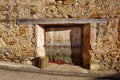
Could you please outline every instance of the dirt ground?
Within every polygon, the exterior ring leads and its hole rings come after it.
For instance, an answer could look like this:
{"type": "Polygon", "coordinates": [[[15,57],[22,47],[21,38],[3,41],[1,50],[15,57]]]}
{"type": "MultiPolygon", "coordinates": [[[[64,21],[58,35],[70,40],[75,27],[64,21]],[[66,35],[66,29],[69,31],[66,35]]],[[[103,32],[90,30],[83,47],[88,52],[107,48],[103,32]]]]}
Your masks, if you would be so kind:
{"type": "Polygon", "coordinates": [[[92,78],[79,77],[75,77],[71,76],[72,77],[69,76],[65,76],[51,75],[36,73],[31,73],[25,72],[15,71],[11,71],[0,69],[0,80],[95,80],[92,78]]]}
{"type": "Polygon", "coordinates": [[[101,72],[99,71],[100,72],[96,71],[98,72],[94,71],[90,71],[78,66],[66,65],[68,64],[61,65],[53,64],[49,64],[47,68],[41,69],[31,65],[26,65],[17,63],[7,62],[2,62],[1,60],[0,65],[0,80],[120,80],[120,75],[119,71],[118,73],[114,72],[116,73],[109,72],[111,71],[104,72],[106,71],[102,72],[104,71],[101,72]],[[82,76],[82,77],[79,75],[80,73],[84,74],[85,75],[87,76],[82,76]],[[102,78],[97,78],[101,76],[102,74],[102,78]],[[41,72],[42,71],[48,71],[48,72],[41,72]],[[56,75],[58,72],[59,74],[59,75],[56,75]],[[60,75],[61,72],[62,72],[62,75],[60,75]],[[52,71],[53,71],[53,72],[49,72],[50,71],[52,71]],[[78,76],[75,76],[76,74],[78,76]],[[97,74],[99,75],[94,75],[97,74]],[[54,70],[55,72],[54,74],[54,70]],[[73,75],[74,73],[75,75],[73,75]],[[68,74],[69,73],[71,74],[68,74]]]}

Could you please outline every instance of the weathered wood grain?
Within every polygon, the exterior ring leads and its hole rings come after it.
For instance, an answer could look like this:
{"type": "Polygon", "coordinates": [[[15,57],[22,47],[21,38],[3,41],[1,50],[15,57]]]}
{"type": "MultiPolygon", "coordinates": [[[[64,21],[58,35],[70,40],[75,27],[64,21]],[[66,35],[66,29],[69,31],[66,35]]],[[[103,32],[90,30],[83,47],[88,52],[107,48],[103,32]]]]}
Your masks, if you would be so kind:
{"type": "Polygon", "coordinates": [[[118,26],[118,39],[120,42],[120,21],[119,19],[118,26]]]}
{"type": "Polygon", "coordinates": [[[82,28],[81,34],[82,32],[82,39],[81,37],[82,41],[82,48],[81,46],[82,53],[82,57],[81,55],[82,59],[82,63],[83,67],[88,68],[90,68],[90,62],[91,56],[89,51],[90,45],[90,24],[85,24],[82,28]]]}

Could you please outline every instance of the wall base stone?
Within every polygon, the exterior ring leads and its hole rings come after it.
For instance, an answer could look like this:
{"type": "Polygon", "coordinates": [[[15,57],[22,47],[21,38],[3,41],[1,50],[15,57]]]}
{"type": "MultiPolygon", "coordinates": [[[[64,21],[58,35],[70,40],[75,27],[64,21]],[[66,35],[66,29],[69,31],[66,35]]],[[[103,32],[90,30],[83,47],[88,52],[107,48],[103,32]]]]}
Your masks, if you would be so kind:
{"type": "Polygon", "coordinates": [[[48,65],[48,60],[49,60],[47,56],[43,57],[39,57],[38,62],[38,67],[41,68],[46,68],[48,65]]]}
{"type": "Polygon", "coordinates": [[[101,69],[101,66],[98,64],[90,64],[90,70],[92,70],[97,71],[101,69]]]}

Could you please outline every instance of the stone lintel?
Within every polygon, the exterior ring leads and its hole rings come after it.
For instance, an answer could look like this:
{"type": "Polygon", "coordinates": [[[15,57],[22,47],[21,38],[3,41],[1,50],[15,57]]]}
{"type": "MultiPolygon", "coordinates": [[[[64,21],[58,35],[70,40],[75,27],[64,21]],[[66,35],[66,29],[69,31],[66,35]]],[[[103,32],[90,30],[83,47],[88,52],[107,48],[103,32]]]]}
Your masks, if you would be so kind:
{"type": "Polygon", "coordinates": [[[40,19],[19,19],[17,20],[17,24],[33,24],[46,25],[65,25],[66,24],[70,25],[74,25],[78,24],[76,25],[82,24],[95,23],[107,23],[107,19],[104,18],[100,19],[91,19],[93,18],[89,19],[84,19],[70,18],[66,19],[58,18],[42,18],[40,19]]]}

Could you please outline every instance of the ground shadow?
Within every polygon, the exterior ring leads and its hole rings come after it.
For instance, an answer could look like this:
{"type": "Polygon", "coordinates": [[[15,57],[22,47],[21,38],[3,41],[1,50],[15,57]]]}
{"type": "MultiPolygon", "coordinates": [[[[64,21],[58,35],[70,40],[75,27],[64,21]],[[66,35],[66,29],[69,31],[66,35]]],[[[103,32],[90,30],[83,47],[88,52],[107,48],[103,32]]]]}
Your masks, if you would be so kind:
{"type": "Polygon", "coordinates": [[[97,80],[120,80],[120,72],[115,74],[102,77],[99,77],[95,79],[97,80]]]}

